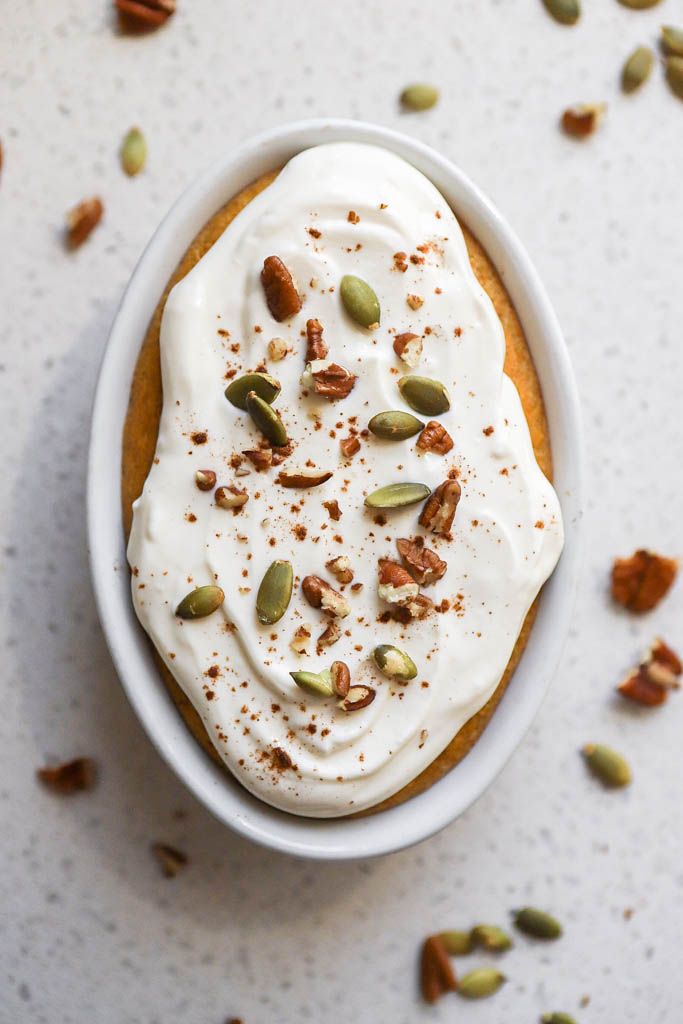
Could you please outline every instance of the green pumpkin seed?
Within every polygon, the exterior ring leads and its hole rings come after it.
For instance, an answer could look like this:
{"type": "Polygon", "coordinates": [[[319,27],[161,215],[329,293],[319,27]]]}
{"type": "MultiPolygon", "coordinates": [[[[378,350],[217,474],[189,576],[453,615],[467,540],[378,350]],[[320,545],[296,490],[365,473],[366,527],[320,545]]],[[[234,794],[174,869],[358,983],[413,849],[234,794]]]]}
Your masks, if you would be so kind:
{"type": "Polygon", "coordinates": [[[513,913],[513,920],[517,928],[526,934],[540,939],[551,940],[559,938],[562,934],[562,928],[558,921],[549,914],[532,907],[527,907],[513,913]]]}
{"type": "Polygon", "coordinates": [[[128,132],[123,141],[121,149],[121,165],[126,174],[130,176],[134,176],[142,170],[146,161],[147,153],[147,146],[145,138],[139,128],[135,127],[128,132]]]}
{"type": "Polygon", "coordinates": [[[290,672],[291,677],[300,688],[312,695],[322,697],[328,697],[334,695],[334,689],[331,680],[331,674],[329,670],[325,670],[320,673],[315,673],[303,671],[290,672]]]}
{"type": "Polygon", "coordinates": [[[641,10],[653,7],[661,1],[659,0],[618,0],[622,5],[631,9],[641,10]]]}
{"type": "Polygon", "coordinates": [[[574,25],[578,20],[581,13],[580,0],[544,0],[545,7],[554,19],[559,22],[566,25],[574,25]]]}
{"type": "Polygon", "coordinates": [[[439,936],[447,953],[452,956],[457,956],[466,955],[472,952],[473,946],[470,932],[458,930],[449,930],[441,932],[439,936]]]}
{"type": "Polygon", "coordinates": [[[418,670],[415,664],[409,656],[394,646],[383,644],[376,647],[372,653],[374,661],[381,672],[389,678],[407,681],[414,679],[417,675],[418,670]]]}
{"type": "Polygon", "coordinates": [[[268,374],[260,372],[246,374],[234,379],[225,390],[225,397],[232,405],[243,411],[247,411],[247,395],[252,391],[261,399],[269,405],[273,403],[279,394],[281,389],[280,383],[273,377],[268,374]]]}
{"type": "Polygon", "coordinates": [[[486,998],[496,993],[507,979],[501,972],[494,968],[477,968],[467,973],[460,979],[457,990],[459,995],[465,998],[472,999],[486,998]]]}
{"type": "Polygon", "coordinates": [[[353,320],[361,326],[369,328],[379,324],[381,315],[380,304],[375,292],[365,281],[353,275],[346,275],[341,279],[340,290],[340,296],[346,311],[353,320]]]}
{"type": "Polygon", "coordinates": [[[420,483],[406,482],[387,485],[376,490],[366,497],[365,504],[368,508],[379,509],[392,509],[405,507],[422,501],[430,495],[431,491],[429,487],[420,483]]]}
{"type": "Polygon", "coordinates": [[[667,58],[666,67],[666,75],[668,83],[671,89],[679,98],[683,99],[683,56],[671,56],[667,58]]]}
{"type": "Polygon", "coordinates": [[[218,609],[225,599],[225,595],[222,589],[215,585],[206,585],[195,589],[185,596],[176,609],[175,614],[181,618],[189,620],[203,618],[208,616],[218,609]]]}
{"type": "Polygon", "coordinates": [[[257,594],[256,603],[257,617],[262,624],[273,624],[279,621],[286,611],[292,595],[293,579],[293,571],[290,561],[276,560],[270,566],[264,575],[257,594]]]}
{"type": "Polygon", "coordinates": [[[476,926],[472,929],[471,936],[473,944],[492,952],[502,952],[511,948],[513,944],[511,939],[505,931],[498,926],[485,924],[476,926]]]}
{"type": "Polygon", "coordinates": [[[258,396],[255,391],[250,391],[246,398],[246,408],[256,426],[273,445],[277,447],[286,445],[288,440],[286,429],[281,419],[268,403],[258,396]]]}
{"type": "Polygon", "coordinates": [[[423,429],[424,424],[410,413],[399,411],[384,411],[373,416],[368,424],[369,430],[376,436],[383,439],[398,441],[405,440],[415,435],[423,429]]]}
{"type": "Polygon", "coordinates": [[[402,106],[407,109],[413,111],[423,111],[434,107],[438,101],[439,97],[439,91],[433,86],[426,83],[415,83],[405,88],[402,92],[400,97],[402,106]]]}
{"type": "Polygon", "coordinates": [[[408,375],[401,378],[397,383],[403,399],[416,411],[424,415],[433,416],[444,413],[450,409],[450,401],[448,393],[444,385],[440,382],[433,379],[415,375],[408,375]]]}
{"type": "Polygon", "coordinates": [[[624,758],[615,751],[608,747],[600,744],[587,744],[582,751],[592,773],[605,785],[609,787],[622,787],[628,785],[632,779],[630,767],[624,758]]]}
{"type": "Polygon", "coordinates": [[[633,92],[643,85],[650,75],[654,64],[654,53],[649,47],[641,46],[636,49],[627,60],[622,71],[622,88],[624,92],[629,93],[633,92]]]}
{"type": "Polygon", "coordinates": [[[576,1024],[575,1018],[568,1014],[563,1012],[545,1013],[541,1019],[541,1024],[576,1024]]]}
{"type": "Polygon", "coordinates": [[[661,31],[662,33],[662,43],[665,53],[676,56],[683,56],[683,29],[672,26],[663,26],[661,31]]]}

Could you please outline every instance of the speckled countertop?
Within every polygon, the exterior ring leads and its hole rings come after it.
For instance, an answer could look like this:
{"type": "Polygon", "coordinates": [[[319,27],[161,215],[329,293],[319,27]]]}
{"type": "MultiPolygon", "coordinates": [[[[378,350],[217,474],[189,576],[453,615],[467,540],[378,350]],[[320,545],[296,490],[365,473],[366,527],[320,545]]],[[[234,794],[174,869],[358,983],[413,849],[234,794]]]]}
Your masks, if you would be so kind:
{"type": "Polygon", "coordinates": [[[659,72],[639,96],[622,98],[616,84],[622,60],[637,43],[654,40],[661,20],[683,23],[681,0],[638,14],[607,0],[592,1],[575,30],[554,25],[538,0],[395,0],[391,3],[179,0],[179,13],[162,31],[140,39],[117,35],[106,0],[27,1],[4,9],[0,41],[1,135],[6,157],[0,187],[0,319],[2,684],[0,810],[0,1021],[4,1024],[220,1024],[234,1014],[250,1024],[302,1022],[537,1021],[542,1010],[565,1009],[587,1024],[678,1024],[683,1004],[679,912],[683,895],[681,785],[683,696],[650,713],[622,706],[611,697],[614,682],[656,632],[681,646],[682,586],[652,615],[636,620],[611,608],[605,588],[610,559],[643,544],[680,555],[683,354],[681,350],[683,237],[683,105],[668,92],[659,72]],[[116,680],[94,610],[85,551],[84,478],[90,407],[97,370],[115,307],[142,247],[178,192],[218,154],[258,130],[290,119],[325,113],[356,117],[402,128],[453,158],[492,196],[527,244],[555,303],[578,375],[586,426],[588,485],[585,564],[570,642],[538,721],[498,781],[461,820],[418,848],[380,860],[328,867],[282,858],[236,839],[189,796],[146,740],[116,680]],[[419,940],[429,931],[487,920],[505,922],[509,909],[529,901],[552,910],[565,922],[565,938],[548,948],[521,939],[504,960],[509,984],[493,1000],[469,1005],[451,996],[432,1009],[420,1005],[414,968],[419,940]],[[62,801],[37,787],[33,770],[47,758],[94,752],[101,763],[101,784],[93,793],[62,801]],[[591,738],[613,743],[629,755],[636,779],[628,791],[606,793],[587,776],[576,748],[591,738]],[[65,209],[92,192],[105,198],[105,221],[82,250],[66,255],[58,238],[65,209]],[[576,100],[607,100],[610,106],[602,131],[584,145],[567,140],[555,129],[559,111],[576,100]],[[133,123],[143,126],[151,148],[148,169],[132,181],[119,171],[116,149],[133,123]],[[400,115],[395,97],[407,80],[430,79],[444,90],[440,107],[424,115],[400,115]],[[153,839],[177,844],[191,857],[185,873],[164,880],[148,850],[153,839]]]}

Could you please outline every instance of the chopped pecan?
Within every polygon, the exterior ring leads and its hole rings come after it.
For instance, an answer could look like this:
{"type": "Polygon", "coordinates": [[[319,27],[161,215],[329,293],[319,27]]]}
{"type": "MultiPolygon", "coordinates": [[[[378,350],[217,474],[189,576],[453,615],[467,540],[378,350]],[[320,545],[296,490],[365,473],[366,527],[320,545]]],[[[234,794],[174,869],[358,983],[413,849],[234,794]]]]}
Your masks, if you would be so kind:
{"type": "Polygon", "coordinates": [[[71,248],[76,248],[83,244],[102,218],[104,208],[101,200],[97,197],[92,197],[81,202],[67,213],[66,220],[66,243],[71,248]]]}
{"type": "Polygon", "coordinates": [[[618,692],[623,696],[637,703],[647,706],[654,706],[664,703],[668,696],[668,688],[651,678],[648,666],[639,666],[638,668],[631,670],[617,688],[618,692]]]}
{"type": "Polygon", "coordinates": [[[447,992],[457,990],[457,981],[443,941],[438,934],[427,938],[422,947],[420,963],[420,984],[423,997],[428,1003],[434,1003],[447,992]]]}
{"type": "Polygon", "coordinates": [[[361,447],[360,440],[355,436],[351,436],[340,441],[340,447],[343,455],[347,458],[351,458],[353,455],[357,454],[361,447]]]}
{"type": "Polygon", "coordinates": [[[651,610],[658,604],[668,591],[673,583],[677,573],[678,565],[676,560],[664,557],[640,548],[628,559],[615,559],[612,571],[612,596],[615,601],[631,611],[640,613],[651,610]]]}
{"type": "Polygon", "coordinates": [[[97,767],[93,758],[81,757],[56,766],[40,768],[37,772],[37,777],[48,788],[54,792],[63,795],[70,795],[74,793],[91,789],[95,784],[97,776],[97,767]]]}
{"type": "Polygon", "coordinates": [[[397,540],[398,551],[412,576],[421,586],[428,586],[442,578],[447,570],[447,563],[443,560],[432,550],[424,546],[424,541],[422,537],[415,537],[411,539],[402,538],[397,540]]]}
{"type": "Polygon", "coordinates": [[[351,610],[347,599],[318,576],[308,575],[302,581],[302,588],[307,601],[315,608],[320,608],[334,616],[342,618],[346,617],[351,610]]]}
{"type": "Polygon", "coordinates": [[[435,534],[449,535],[461,493],[461,489],[456,479],[447,479],[435,489],[424,505],[419,521],[420,525],[431,530],[435,534]]]}
{"type": "Polygon", "coordinates": [[[338,503],[335,499],[321,503],[327,510],[330,517],[333,521],[340,521],[342,514],[338,503]]]}
{"type": "Polygon", "coordinates": [[[343,661],[334,661],[330,670],[332,686],[336,695],[343,698],[347,697],[350,687],[350,672],[348,667],[343,661]]]}
{"type": "Polygon", "coordinates": [[[269,341],[267,349],[268,357],[271,361],[280,361],[286,357],[288,349],[287,343],[282,337],[274,337],[269,341]]]}
{"type": "Polygon", "coordinates": [[[318,637],[317,644],[318,653],[323,648],[329,647],[333,645],[340,639],[341,633],[340,627],[335,620],[331,620],[322,634],[318,637]]]}
{"type": "Polygon", "coordinates": [[[438,422],[434,420],[430,420],[423,429],[417,441],[417,447],[424,451],[433,452],[440,455],[445,455],[453,448],[454,443],[448,431],[438,422]]]}
{"type": "Polygon", "coordinates": [[[645,660],[655,664],[667,670],[677,677],[683,674],[683,663],[679,657],[661,638],[657,638],[653,643],[647,653],[645,660]]]}
{"type": "Polygon", "coordinates": [[[319,320],[315,319],[309,319],[306,324],[307,345],[306,354],[306,363],[325,359],[328,353],[328,347],[322,336],[323,334],[323,327],[319,320]]]}
{"type": "Polygon", "coordinates": [[[114,0],[115,6],[120,16],[134,27],[141,29],[158,27],[166,22],[176,9],[176,0],[114,0]]]}
{"type": "Polygon", "coordinates": [[[277,466],[284,462],[291,454],[294,449],[294,444],[289,440],[286,445],[276,446],[272,451],[272,465],[277,466]]]}
{"type": "Polygon", "coordinates": [[[380,599],[392,604],[403,605],[417,597],[419,593],[419,586],[405,568],[395,561],[388,559],[379,559],[378,595],[380,599]]]}
{"type": "Polygon", "coordinates": [[[392,618],[405,624],[414,621],[425,619],[434,611],[434,603],[426,595],[419,594],[401,605],[396,605],[392,610],[392,618]]]}
{"type": "Polygon", "coordinates": [[[359,710],[368,706],[374,701],[377,692],[371,687],[363,684],[351,687],[344,699],[340,701],[340,707],[345,711],[350,712],[359,710]]]}
{"type": "Polygon", "coordinates": [[[267,304],[272,316],[279,322],[290,318],[300,311],[302,303],[291,274],[280,258],[276,256],[269,256],[264,261],[261,277],[267,304]]]}
{"type": "Polygon", "coordinates": [[[306,654],[308,650],[308,644],[311,639],[312,633],[312,627],[307,624],[301,624],[296,630],[293,638],[290,644],[290,648],[299,654],[306,654]]]}
{"type": "Polygon", "coordinates": [[[249,499],[247,492],[239,489],[232,485],[218,487],[215,492],[214,497],[215,503],[220,507],[226,509],[231,509],[238,511],[246,504],[249,499]]]}
{"type": "Polygon", "coordinates": [[[658,638],[649,649],[640,665],[629,672],[617,689],[620,694],[638,703],[648,706],[660,705],[667,699],[669,689],[678,688],[683,666],[676,653],[658,638]]]}
{"type": "Polygon", "coordinates": [[[254,465],[257,470],[265,470],[271,466],[273,458],[273,451],[269,448],[263,448],[265,449],[243,450],[242,454],[254,465]]]}
{"type": "Polygon", "coordinates": [[[562,127],[566,134],[579,138],[583,138],[591,134],[595,131],[603,117],[606,108],[606,104],[579,104],[564,111],[561,121],[562,127]]]}
{"type": "Polygon", "coordinates": [[[187,855],[176,848],[164,843],[157,842],[151,845],[151,850],[158,862],[162,872],[165,877],[170,878],[176,877],[179,872],[187,865],[188,861],[187,855]]]}
{"type": "Polygon", "coordinates": [[[424,303],[424,298],[416,294],[408,294],[406,300],[408,304],[411,309],[416,310],[420,308],[424,303]]]}
{"type": "Polygon", "coordinates": [[[350,566],[350,559],[346,556],[339,556],[326,562],[326,567],[335,577],[341,584],[347,584],[353,581],[354,577],[354,573],[350,566]]]}
{"type": "Polygon", "coordinates": [[[399,358],[409,366],[413,368],[417,366],[421,357],[423,348],[422,338],[418,335],[411,332],[405,332],[395,336],[393,344],[394,351],[399,358]]]}
{"type": "Polygon", "coordinates": [[[216,474],[213,470],[205,469],[196,470],[195,477],[195,483],[198,489],[202,491],[212,491],[216,484],[216,474]]]}
{"type": "Polygon", "coordinates": [[[335,400],[348,397],[355,384],[357,377],[339,364],[324,359],[308,362],[302,381],[303,386],[314,390],[316,394],[335,400]]]}
{"type": "Polygon", "coordinates": [[[333,474],[331,471],[324,471],[306,467],[296,470],[282,471],[278,474],[277,483],[286,488],[295,489],[306,489],[318,486],[329,480],[333,474]]]}

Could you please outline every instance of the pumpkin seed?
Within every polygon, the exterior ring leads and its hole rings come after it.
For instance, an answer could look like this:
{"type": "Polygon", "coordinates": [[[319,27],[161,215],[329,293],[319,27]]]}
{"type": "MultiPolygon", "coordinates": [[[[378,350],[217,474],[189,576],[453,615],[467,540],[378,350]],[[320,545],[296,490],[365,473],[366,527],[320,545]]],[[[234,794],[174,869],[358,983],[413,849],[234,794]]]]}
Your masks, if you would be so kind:
{"type": "Polygon", "coordinates": [[[392,645],[383,644],[376,647],[372,652],[374,661],[379,669],[385,676],[403,681],[408,681],[415,678],[418,671],[416,665],[408,655],[392,645]]]}
{"type": "Polygon", "coordinates": [[[659,0],[618,0],[622,5],[632,9],[641,10],[653,7],[661,1],[659,0]]]}
{"type": "Polygon", "coordinates": [[[672,26],[663,26],[661,31],[662,33],[662,44],[667,54],[678,56],[683,56],[683,29],[672,26]]]}
{"type": "Polygon", "coordinates": [[[444,385],[440,382],[433,379],[415,375],[408,375],[401,378],[397,383],[403,399],[416,411],[424,415],[432,416],[442,414],[450,409],[450,401],[448,393],[444,385]]]}
{"type": "Polygon", "coordinates": [[[622,787],[628,785],[632,778],[630,767],[624,758],[615,751],[608,747],[600,744],[587,744],[582,751],[590,770],[604,785],[611,787],[622,787]]]}
{"type": "Polygon", "coordinates": [[[540,939],[551,940],[559,938],[562,933],[562,928],[558,921],[549,914],[532,907],[527,907],[514,912],[513,919],[517,928],[526,934],[540,939]]]}
{"type": "Polygon", "coordinates": [[[232,405],[243,411],[247,411],[247,395],[253,391],[257,396],[270,405],[274,402],[281,390],[280,383],[270,375],[262,372],[255,372],[246,374],[234,379],[225,390],[225,396],[232,405]]]}
{"type": "Polygon", "coordinates": [[[392,410],[379,413],[372,417],[368,424],[369,430],[376,436],[382,439],[400,441],[410,438],[423,429],[424,424],[410,413],[392,410]]]}
{"type": "Polygon", "coordinates": [[[246,398],[246,408],[256,426],[274,446],[279,447],[286,445],[288,440],[286,429],[281,419],[268,403],[258,396],[255,391],[250,391],[246,398]]]}
{"type": "Polygon", "coordinates": [[[145,138],[139,128],[135,127],[128,132],[123,141],[121,149],[121,165],[126,174],[130,176],[134,176],[142,170],[146,161],[147,153],[147,146],[145,138]]]}
{"type": "Polygon", "coordinates": [[[554,19],[562,24],[571,25],[575,24],[578,20],[581,13],[580,0],[544,0],[545,7],[554,19]]]}
{"type": "Polygon", "coordinates": [[[633,92],[643,85],[650,75],[654,64],[654,53],[649,47],[641,46],[636,49],[627,60],[622,71],[622,88],[624,92],[629,93],[633,92]]]}
{"type": "Polygon", "coordinates": [[[671,89],[679,98],[683,99],[683,56],[671,56],[667,58],[666,67],[666,74],[667,80],[671,89]]]}
{"type": "Polygon", "coordinates": [[[322,697],[328,697],[333,695],[334,691],[331,680],[331,674],[329,670],[324,670],[320,673],[315,673],[304,671],[300,671],[290,672],[291,677],[300,688],[312,695],[322,697]]]}
{"type": "Polygon", "coordinates": [[[273,624],[279,621],[287,609],[292,595],[293,579],[293,571],[290,561],[276,560],[270,565],[261,582],[256,599],[256,610],[259,621],[263,624],[273,624]]]}
{"type": "Polygon", "coordinates": [[[472,952],[473,946],[470,932],[458,930],[449,930],[441,932],[439,936],[447,953],[452,956],[466,955],[472,952]]]}
{"type": "Polygon", "coordinates": [[[349,316],[357,323],[365,328],[369,328],[379,324],[381,314],[380,303],[374,290],[363,280],[353,275],[346,275],[341,279],[340,290],[341,300],[349,316]]]}
{"type": "Polygon", "coordinates": [[[387,485],[376,490],[366,497],[365,504],[368,508],[379,509],[390,509],[406,507],[424,500],[431,492],[429,487],[420,483],[405,482],[387,485]]]}
{"type": "Polygon", "coordinates": [[[195,589],[185,596],[176,609],[175,614],[181,618],[191,620],[207,617],[219,608],[225,599],[225,595],[222,589],[215,585],[206,585],[195,589]]]}
{"type": "Polygon", "coordinates": [[[511,948],[513,943],[510,937],[504,930],[497,926],[484,924],[476,926],[472,929],[471,936],[473,944],[492,952],[502,952],[511,948]]]}
{"type": "Polygon", "coordinates": [[[499,990],[507,978],[501,972],[494,968],[477,968],[464,975],[458,983],[458,994],[469,999],[476,999],[489,997],[499,990]]]}
{"type": "Polygon", "coordinates": [[[437,88],[427,83],[414,83],[403,90],[400,97],[402,106],[405,108],[415,112],[427,110],[435,106],[439,98],[439,92],[437,88]]]}
{"type": "Polygon", "coordinates": [[[541,1024],[576,1024],[575,1018],[568,1014],[563,1012],[545,1013],[541,1019],[541,1024]]]}

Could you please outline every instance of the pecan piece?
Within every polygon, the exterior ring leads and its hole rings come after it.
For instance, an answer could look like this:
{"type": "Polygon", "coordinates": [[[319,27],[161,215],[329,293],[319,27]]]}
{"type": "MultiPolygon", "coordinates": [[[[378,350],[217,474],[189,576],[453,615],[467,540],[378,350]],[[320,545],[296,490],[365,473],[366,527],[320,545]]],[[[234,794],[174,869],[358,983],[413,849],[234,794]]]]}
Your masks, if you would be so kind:
{"type": "Polygon", "coordinates": [[[295,489],[306,489],[318,486],[329,480],[333,474],[331,471],[323,471],[310,468],[300,468],[302,469],[287,471],[282,471],[278,474],[277,483],[286,488],[295,489]]]}
{"type": "Polygon", "coordinates": [[[357,454],[361,447],[360,441],[356,435],[340,440],[340,447],[343,455],[347,458],[351,458],[353,455],[357,454]]]}
{"type": "Polygon", "coordinates": [[[306,354],[306,362],[308,363],[319,360],[324,360],[328,353],[328,347],[322,336],[323,334],[323,327],[319,320],[315,319],[309,319],[306,324],[307,345],[306,354]]]}
{"type": "Polygon", "coordinates": [[[216,484],[216,474],[213,470],[205,469],[196,470],[195,477],[195,483],[198,489],[202,491],[212,491],[216,484]]]}
{"type": "Polygon", "coordinates": [[[45,767],[37,770],[37,778],[50,790],[61,795],[68,795],[93,788],[97,777],[97,767],[93,758],[81,757],[52,767],[45,767]]]}
{"type": "Polygon", "coordinates": [[[302,303],[291,274],[280,258],[276,256],[269,256],[264,261],[261,278],[268,307],[275,320],[280,322],[290,318],[300,311],[302,303]]]}
{"type": "Polygon", "coordinates": [[[676,560],[664,557],[640,548],[628,559],[615,559],[612,571],[612,596],[615,601],[631,611],[641,613],[653,609],[664,597],[673,583],[677,573],[678,565],[676,560]]]}
{"type": "Polygon", "coordinates": [[[417,366],[421,357],[423,348],[422,338],[418,335],[411,332],[405,332],[395,336],[393,343],[393,349],[397,356],[410,367],[413,368],[417,366]]]}
{"type": "Polygon", "coordinates": [[[255,467],[259,471],[267,469],[272,463],[273,457],[273,453],[272,449],[266,448],[265,449],[243,450],[242,453],[255,467]]]}
{"type": "Polygon", "coordinates": [[[306,654],[308,649],[308,644],[312,635],[312,627],[307,624],[301,624],[296,630],[289,647],[298,654],[306,654]]]}
{"type": "Polygon", "coordinates": [[[346,712],[356,711],[366,707],[374,701],[377,692],[371,687],[363,684],[351,687],[344,699],[339,702],[339,706],[346,712]]]}
{"type": "Polygon", "coordinates": [[[336,661],[332,665],[330,671],[331,681],[335,694],[344,699],[349,693],[351,681],[349,668],[344,662],[336,661]]]}
{"type": "Polygon", "coordinates": [[[419,521],[421,525],[436,534],[449,535],[461,493],[461,488],[456,480],[447,479],[435,489],[424,505],[419,521]]]}
{"type": "Polygon", "coordinates": [[[392,604],[404,605],[418,596],[419,592],[419,586],[405,568],[395,561],[388,559],[379,559],[378,595],[380,599],[392,604]]]}
{"type": "Polygon", "coordinates": [[[447,570],[447,563],[443,560],[432,550],[424,546],[424,540],[420,537],[415,537],[411,539],[397,539],[397,547],[400,555],[413,578],[422,586],[428,586],[442,578],[447,570]]]}
{"type": "Polygon", "coordinates": [[[124,19],[133,27],[140,29],[155,28],[165,23],[176,10],[176,0],[114,0],[114,4],[120,17],[124,19]]]}
{"type": "Polygon", "coordinates": [[[655,664],[667,670],[677,677],[683,674],[683,663],[679,657],[661,638],[657,638],[653,643],[647,653],[645,660],[655,664]]]}
{"type": "Polygon", "coordinates": [[[579,104],[564,111],[561,120],[561,125],[565,133],[576,138],[585,138],[594,132],[602,119],[606,108],[606,104],[579,104]]]}
{"type": "Polygon", "coordinates": [[[303,375],[301,382],[304,387],[313,389],[316,394],[335,400],[348,397],[358,377],[339,364],[324,359],[309,362],[303,375]]]}
{"type": "Polygon", "coordinates": [[[340,521],[342,514],[338,503],[335,499],[321,503],[327,510],[330,517],[333,521],[340,521]]]}
{"type": "Polygon", "coordinates": [[[350,606],[346,598],[318,576],[308,575],[302,581],[302,589],[307,600],[312,607],[321,609],[336,617],[345,618],[350,612],[350,606]]]}
{"type": "Polygon", "coordinates": [[[222,508],[235,510],[235,512],[239,512],[249,499],[247,492],[239,489],[232,485],[218,487],[215,492],[214,496],[215,504],[222,508]]]}
{"type": "Polygon", "coordinates": [[[350,559],[346,556],[339,556],[326,562],[326,568],[334,575],[338,582],[345,584],[352,582],[354,578],[354,573],[350,566],[350,559]]]}
{"type": "Polygon", "coordinates": [[[294,449],[294,444],[289,440],[285,445],[277,446],[272,451],[272,465],[277,466],[284,462],[291,454],[294,449]]]}
{"type": "Polygon", "coordinates": [[[84,243],[102,218],[104,207],[99,197],[92,197],[81,202],[70,210],[66,216],[66,241],[69,248],[76,248],[84,243]]]}
{"type": "Polygon", "coordinates": [[[321,649],[332,646],[340,639],[341,631],[338,624],[335,620],[331,620],[322,634],[318,637],[317,644],[317,649],[319,654],[321,649]]]}
{"type": "Polygon", "coordinates": [[[428,1003],[434,1003],[447,992],[457,990],[457,981],[443,941],[438,934],[427,938],[423,944],[420,962],[420,984],[423,997],[428,1003]]]}
{"type": "Polygon", "coordinates": [[[188,861],[187,855],[176,848],[164,843],[157,842],[151,845],[151,849],[160,867],[164,877],[171,878],[176,877],[179,872],[187,865],[188,861]]]}
{"type": "Polygon", "coordinates": [[[642,705],[651,706],[662,704],[667,699],[669,689],[679,687],[679,679],[683,671],[683,665],[675,652],[660,639],[656,639],[649,649],[639,666],[629,672],[617,689],[620,694],[642,705]]]}
{"type": "Polygon", "coordinates": [[[412,621],[422,620],[428,617],[434,610],[434,603],[426,596],[422,594],[418,595],[410,599],[404,604],[395,606],[392,610],[392,618],[402,623],[406,624],[412,621]]]}
{"type": "Polygon", "coordinates": [[[453,448],[454,443],[449,433],[441,424],[434,420],[430,420],[423,429],[416,443],[418,448],[427,452],[433,452],[440,455],[445,455],[453,448]]]}

